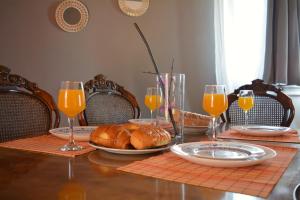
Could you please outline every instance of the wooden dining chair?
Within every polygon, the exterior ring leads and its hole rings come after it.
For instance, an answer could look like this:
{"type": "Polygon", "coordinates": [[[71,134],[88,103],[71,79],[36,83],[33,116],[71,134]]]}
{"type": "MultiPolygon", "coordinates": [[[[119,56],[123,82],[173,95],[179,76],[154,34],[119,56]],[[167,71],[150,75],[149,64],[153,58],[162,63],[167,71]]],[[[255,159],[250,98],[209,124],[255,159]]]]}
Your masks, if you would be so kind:
{"type": "Polygon", "coordinates": [[[59,127],[60,117],[59,112],[51,95],[38,87],[36,83],[31,82],[24,78],[18,75],[10,73],[10,69],[0,65],[0,142],[12,140],[26,137],[39,136],[37,135],[47,134],[49,129],[59,127]]]}
{"type": "Polygon", "coordinates": [[[107,80],[105,76],[101,74],[95,76],[93,80],[90,80],[84,84],[84,86],[87,96],[86,105],[86,109],[79,116],[79,124],[83,126],[86,125],[95,125],[113,123],[123,123],[128,122],[129,119],[136,118],[140,118],[140,109],[136,99],[133,94],[126,90],[121,86],[115,82],[110,80],[107,80]]]}
{"type": "Polygon", "coordinates": [[[238,95],[240,90],[253,90],[254,94],[254,107],[248,111],[249,120],[249,124],[269,125],[274,126],[284,126],[288,127],[292,123],[295,113],[295,109],[292,100],[278,88],[273,85],[263,83],[263,80],[257,79],[252,81],[252,84],[248,85],[244,85],[233,91],[235,92],[228,95],[228,108],[226,112],[226,116],[221,115],[222,120],[234,124],[241,124],[241,125],[245,123],[245,115],[243,110],[239,108],[238,103],[238,95]]]}

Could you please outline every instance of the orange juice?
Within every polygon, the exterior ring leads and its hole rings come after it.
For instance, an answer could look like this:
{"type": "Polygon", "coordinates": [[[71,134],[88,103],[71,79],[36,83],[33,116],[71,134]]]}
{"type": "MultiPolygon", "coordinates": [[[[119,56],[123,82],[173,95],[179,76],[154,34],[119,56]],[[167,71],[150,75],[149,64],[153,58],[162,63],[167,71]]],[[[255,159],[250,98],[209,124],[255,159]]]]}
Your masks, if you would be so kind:
{"type": "Polygon", "coordinates": [[[158,108],[159,108],[162,103],[162,97],[159,95],[146,95],[145,98],[145,105],[152,111],[158,108]]]}
{"type": "Polygon", "coordinates": [[[71,200],[69,199],[76,200],[85,200],[86,198],[86,191],[84,187],[80,184],[74,181],[70,180],[70,181],[64,184],[58,193],[58,199],[61,200],[71,200]]]}
{"type": "Polygon", "coordinates": [[[75,117],[78,114],[84,110],[86,106],[85,101],[85,96],[83,91],[81,90],[72,89],[68,90],[64,89],[62,89],[59,91],[58,102],[58,106],[59,110],[63,112],[66,115],[71,118],[75,117]]]}
{"type": "Polygon", "coordinates": [[[247,111],[251,109],[254,105],[254,101],[253,97],[239,97],[238,102],[239,107],[245,111],[247,111]]]}
{"type": "Polygon", "coordinates": [[[213,117],[217,117],[225,111],[227,111],[226,110],[228,106],[227,96],[224,94],[213,94],[205,93],[203,99],[203,109],[213,117]]]}

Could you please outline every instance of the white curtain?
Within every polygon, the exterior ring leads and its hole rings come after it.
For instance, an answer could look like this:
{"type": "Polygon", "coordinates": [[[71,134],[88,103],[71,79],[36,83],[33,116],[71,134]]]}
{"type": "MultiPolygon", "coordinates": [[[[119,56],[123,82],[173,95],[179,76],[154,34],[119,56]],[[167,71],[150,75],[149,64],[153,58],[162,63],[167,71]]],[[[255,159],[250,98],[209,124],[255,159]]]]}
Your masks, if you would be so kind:
{"type": "Polygon", "coordinates": [[[214,0],[214,16],[215,38],[215,54],[216,76],[217,84],[225,84],[227,87],[227,91],[230,92],[242,85],[249,83],[253,80],[258,78],[262,79],[263,75],[266,38],[267,1],[268,0],[214,0]]]}

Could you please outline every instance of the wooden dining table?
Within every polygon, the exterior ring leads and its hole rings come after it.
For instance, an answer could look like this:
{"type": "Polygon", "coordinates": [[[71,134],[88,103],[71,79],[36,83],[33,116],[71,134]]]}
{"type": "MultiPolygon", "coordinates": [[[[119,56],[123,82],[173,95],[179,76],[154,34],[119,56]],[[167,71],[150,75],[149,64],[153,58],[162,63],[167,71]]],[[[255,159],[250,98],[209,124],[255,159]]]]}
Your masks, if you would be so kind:
{"type": "MultiPolygon", "coordinates": [[[[0,148],[0,199],[28,199],[32,200],[37,199],[41,200],[52,199],[86,199],[90,200],[97,199],[168,199],[172,200],[199,199],[207,200],[211,199],[218,200],[228,199],[237,200],[242,199],[253,200],[262,198],[246,195],[184,184],[128,173],[117,170],[118,167],[123,166],[137,160],[142,160],[160,153],[141,155],[123,155],[113,154],[98,150],[73,158],[10,149],[0,148]]],[[[282,200],[292,199],[295,186],[300,183],[300,156],[298,151],[295,157],[267,199],[282,200]]],[[[185,141],[200,141],[206,139],[205,131],[185,133],[185,141]]],[[[290,144],[286,143],[281,145],[289,146],[300,148],[300,144],[290,144]]]]}

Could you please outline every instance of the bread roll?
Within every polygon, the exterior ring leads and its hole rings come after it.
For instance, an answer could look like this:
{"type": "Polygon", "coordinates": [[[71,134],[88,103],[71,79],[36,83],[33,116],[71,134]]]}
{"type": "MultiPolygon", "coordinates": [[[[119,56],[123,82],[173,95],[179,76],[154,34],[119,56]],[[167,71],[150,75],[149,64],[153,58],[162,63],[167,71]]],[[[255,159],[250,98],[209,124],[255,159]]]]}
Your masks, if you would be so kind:
{"type": "Polygon", "coordinates": [[[128,149],[131,147],[130,142],[130,132],[126,129],[119,125],[103,125],[98,127],[95,131],[93,131],[90,137],[91,142],[95,143],[96,144],[111,148],[124,149],[128,149]]]}
{"type": "Polygon", "coordinates": [[[127,123],[120,125],[131,132],[133,132],[135,130],[139,129],[140,127],[141,126],[136,124],[131,123],[127,123]]]}
{"type": "Polygon", "coordinates": [[[146,126],[140,126],[140,128],[132,132],[130,139],[130,141],[133,147],[137,149],[144,149],[162,146],[170,143],[171,139],[171,137],[169,133],[168,132],[161,128],[150,125],[146,126]]]}

